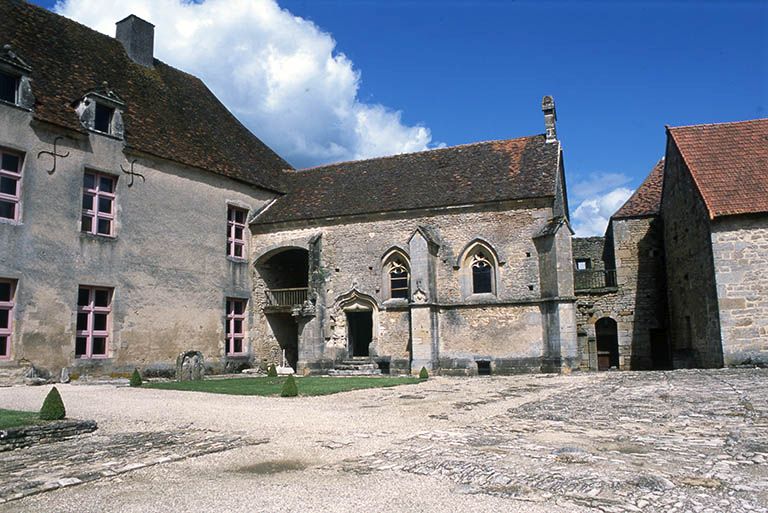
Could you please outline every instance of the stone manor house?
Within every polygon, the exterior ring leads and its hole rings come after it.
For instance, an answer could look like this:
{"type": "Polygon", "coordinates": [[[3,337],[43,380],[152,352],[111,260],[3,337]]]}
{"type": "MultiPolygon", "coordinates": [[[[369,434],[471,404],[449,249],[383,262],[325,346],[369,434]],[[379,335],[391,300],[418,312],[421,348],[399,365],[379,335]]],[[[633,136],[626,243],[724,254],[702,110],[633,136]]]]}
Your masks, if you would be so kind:
{"type": "Polygon", "coordinates": [[[120,374],[138,367],[147,375],[171,374],[180,352],[201,351],[211,372],[237,371],[285,360],[300,373],[376,372],[402,374],[426,368],[439,373],[473,374],[723,365],[766,362],[768,282],[756,271],[768,259],[766,121],[669,129],[667,157],[614,217],[605,238],[575,239],[569,224],[562,149],[557,137],[555,104],[550,96],[542,100],[545,134],[296,170],[247,130],[198,79],[153,58],[154,26],[132,15],[117,23],[115,39],[20,0],[0,0],[0,375],[9,376],[33,366],[43,373],[120,374]]]}

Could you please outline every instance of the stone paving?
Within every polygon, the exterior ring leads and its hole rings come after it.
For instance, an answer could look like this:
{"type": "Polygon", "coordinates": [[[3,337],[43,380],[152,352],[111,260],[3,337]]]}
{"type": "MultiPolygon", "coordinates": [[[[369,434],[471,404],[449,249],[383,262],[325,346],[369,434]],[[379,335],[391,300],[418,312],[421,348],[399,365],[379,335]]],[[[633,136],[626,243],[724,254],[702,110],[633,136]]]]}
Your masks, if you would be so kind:
{"type": "MultiPolygon", "coordinates": [[[[486,494],[539,502],[572,503],[607,512],[645,511],[682,512],[768,512],[768,375],[765,371],[722,370],[631,373],[614,373],[598,386],[588,385],[509,409],[473,425],[421,432],[397,446],[361,457],[349,459],[335,466],[343,471],[365,473],[392,470],[453,480],[464,493],[486,494]]],[[[522,387],[506,387],[497,393],[502,396],[523,395],[538,384],[527,384],[522,387]]],[[[470,409],[498,397],[453,403],[456,409],[470,409]]]]}
{"type": "MultiPolygon", "coordinates": [[[[727,369],[471,378],[434,378],[418,385],[292,399],[228,396],[100,386],[61,387],[78,416],[98,420],[100,431],[79,438],[5,453],[0,460],[0,503],[0,512],[102,512],[106,504],[117,512],[201,510],[244,512],[257,511],[356,511],[361,503],[378,504],[401,501],[387,511],[444,511],[467,509],[474,511],[561,512],[768,513],[768,369],[727,369]],[[254,496],[263,509],[253,509],[254,496]]],[[[45,391],[23,387],[0,391],[0,399],[8,407],[27,408],[40,402],[45,391]]]]}
{"type": "Polygon", "coordinates": [[[38,445],[5,453],[0,460],[0,503],[42,492],[114,476],[145,467],[267,442],[267,440],[251,439],[242,436],[221,434],[203,430],[187,430],[176,432],[160,431],[103,435],[96,433],[58,442],[38,445]]]}

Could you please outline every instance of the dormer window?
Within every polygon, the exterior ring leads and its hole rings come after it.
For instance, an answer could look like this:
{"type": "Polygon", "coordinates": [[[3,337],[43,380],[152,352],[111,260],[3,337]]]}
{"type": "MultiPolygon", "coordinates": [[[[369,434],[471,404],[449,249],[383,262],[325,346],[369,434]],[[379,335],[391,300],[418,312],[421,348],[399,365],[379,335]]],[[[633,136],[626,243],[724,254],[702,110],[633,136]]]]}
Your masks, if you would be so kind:
{"type": "Polygon", "coordinates": [[[101,87],[88,92],[76,105],[76,111],[83,126],[89,130],[119,138],[123,138],[123,127],[122,114],[125,104],[115,92],[109,89],[108,83],[104,83],[101,87]]]}
{"type": "Polygon", "coordinates": [[[34,98],[32,94],[31,83],[30,79],[31,67],[18,56],[12,49],[10,45],[4,45],[0,50],[0,103],[10,104],[27,109],[31,110],[34,105],[34,98]]]}
{"type": "Polygon", "coordinates": [[[94,130],[105,133],[111,133],[111,129],[114,111],[114,108],[111,108],[103,104],[97,102],[95,106],[94,126],[94,130]]]}
{"type": "Polygon", "coordinates": [[[17,76],[0,70],[0,100],[10,103],[16,104],[18,95],[19,77],[17,76]]]}

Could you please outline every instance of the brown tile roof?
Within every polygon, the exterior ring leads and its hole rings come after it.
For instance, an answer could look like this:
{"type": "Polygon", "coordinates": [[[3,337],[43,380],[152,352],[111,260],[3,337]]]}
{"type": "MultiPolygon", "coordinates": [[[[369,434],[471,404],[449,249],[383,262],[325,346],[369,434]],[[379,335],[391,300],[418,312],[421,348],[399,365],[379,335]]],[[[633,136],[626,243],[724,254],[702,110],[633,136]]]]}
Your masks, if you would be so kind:
{"type": "Polygon", "coordinates": [[[288,192],[254,220],[256,224],[264,224],[382,212],[482,203],[495,201],[554,196],[558,169],[559,143],[546,143],[543,135],[508,140],[485,142],[380,158],[335,164],[299,171],[286,171],[288,192]]]}
{"type": "Polygon", "coordinates": [[[712,218],[730,215],[768,212],[768,118],[749,121],[668,128],[668,133],[678,148],[700,192],[712,218]]]}
{"type": "Polygon", "coordinates": [[[664,157],[657,163],[643,182],[634,193],[612,217],[614,219],[651,216],[659,214],[661,205],[661,198],[664,175],[664,157]]]}
{"type": "Polygon", "coordinates": [[[291,167],[242,125],[199,79],[156,60],[152,69],[136,64],[129,59],[120,42],[77,23],[43,9],[18,0],[0,0],[0,46],[10,43],[14,52],[32,67],[32,87],[36,102],[33,115],[36,119],[78,131],[84,131],[72,106],[88,91],[100,87],[105,80],[126,104],[124,118],[126,147],[264,187],[279,190],[280,170],[291,167]]]}

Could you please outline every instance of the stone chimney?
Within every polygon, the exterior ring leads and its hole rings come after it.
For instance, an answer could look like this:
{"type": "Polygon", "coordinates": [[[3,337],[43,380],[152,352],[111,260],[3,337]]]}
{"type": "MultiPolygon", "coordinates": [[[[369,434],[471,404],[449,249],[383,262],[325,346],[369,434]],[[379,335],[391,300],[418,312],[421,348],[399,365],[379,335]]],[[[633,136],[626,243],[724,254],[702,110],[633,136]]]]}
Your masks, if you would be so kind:
{"type": "Polygon", "coordinates": [[[134,62],[147,67],[153,67],[154,25],[132,14],[120,21],[116,23],[116,39],[122,43],[128,55],[134,62]]]}
{"type": "Polygon", "coordinates": [[[546,133],[546,142],[549,143],[557,141],[556,124],[557,119],[554,99],[550,96],[544,96],[542,100],[542,111],[544,112],[544,116],[546,133]]]}

